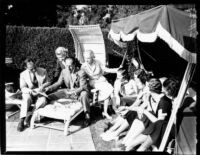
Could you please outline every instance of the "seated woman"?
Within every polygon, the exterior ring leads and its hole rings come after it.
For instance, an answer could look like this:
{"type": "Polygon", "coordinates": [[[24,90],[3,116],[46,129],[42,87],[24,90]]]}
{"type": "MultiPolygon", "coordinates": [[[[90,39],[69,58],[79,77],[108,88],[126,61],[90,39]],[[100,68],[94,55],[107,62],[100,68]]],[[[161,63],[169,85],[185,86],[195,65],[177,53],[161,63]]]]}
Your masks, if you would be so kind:
{"type": "Polygon", "coordinates": [[[100,101],[104,101],[104,112],[101,114],[104,116],[108,119],[112,119],[112,118],[107,112],[108,106],[110,99],[111,95],[113,92],[113,88],[111,84],[109,83],[108,82],[104,76],[104,72],[111,73],[117,73],[118,68],[114,68],[112,69],[108,68],[103,65],[97,60],[95,58],[94,52],[91,50],[87,50],[84,52],[84,56],[85,62],[82,64],[81,69],[84,70],[89,77],[89,83],[91,87],[99,90],[99,94],[98,99],[100,101]]]}
{"type": "Polygon", "coordinates": [[[136,110],[136,107],[140,105],[140,106],[145,107],[147,106],[147,104],[145,100],[146,94],[146,86],[147,76],[144,70],[140,69],[134,73],[134,78],[136,82],[137,87],[140,91],[135,102],[129,107],[123,106],[118,109],[121,111],[121,115],[119,115],[113,123],[114,124],[109,130],[102,134],[101,135],[102,139],[106,141],[111,141],[109,140],[115,139],[125,130],[130,126],[137,115],[137,112],[135,111],[131,111],[134,109],[136,110]]]}
{"type": "Polygon", "coordinates": [[[114,83],[114,90],[112,99],[114,108],[112,109],[117,110],[118,107],[125,104],[127,101],[130,104],[132,104],[135,100],[137,96],[139,90],[138,89],[134,80],[129,78],[127,71],[122,68],[120,68],[117,72],[117,77],[114,83]]]}
{"type": "MultiPolygon", "coordinates": [[[[150,95],[148,98],[149,103],[147,107],[147,109],[145,109],[141,107],[137,107],[137,116],[134,120],[132,124],[130,129],[125,137],[119,144],[122,144],[119,146],[126,150],[129,149],[129,146],[132,140],[140,134],[149,126],[151,121],[156,121],[157,118],[155,116],[159,114],[160,115],[162,115],[162,110],[159,110],[159,113],[157,109],[159,109],[159,103],[165,103],[165,100],[168,104],[168,102],[165,97],[163,99],[164,94],[161,93],[162,87],[162,85],[159,79],[153,78],[148,82],[148,84],[150,95]],[[153,105],[153,109],[152,107],[153,105]],[[143,114],[144,112],[144,116],[143,114]]],[[[121,148],[118,149],[121,150],[121,148]]]]}
{"type": "MultiPolygon", "coordinates": [[[[129,151],[139,144],[143,144],[136,150],[139,151],[144,151],[146,150],[153,144],[158,147],[160,143],[167,125],[169,119],[171,114],[172,105],[171,100],[177,96],[179,85],[177,81],[173,79],[169,78],[163,82],[163,88],[164,96],[161,97],[159,103],[158,101],[158,105],[156,105],[156,103],[151,102],[150,105],[152,110],[148,111],[144,110],[143,112],[144,116],[143,116],[146,120],[147,121],[143,121],[145,129],[144,127],[139,130],[143,132],[141,133],[133,136],[132,139],[125,143],[126,147],[126,151],[129,151]],[[155,105],[155,110],[154,107],[154,103],[155,105]],[[157,110],[156,111],[156,106],[157,106],[157,110]]],[[[156,93],[151,91],[152,89],[150,88],[152,99],[155,98],[156,101],[156,93]]]]}

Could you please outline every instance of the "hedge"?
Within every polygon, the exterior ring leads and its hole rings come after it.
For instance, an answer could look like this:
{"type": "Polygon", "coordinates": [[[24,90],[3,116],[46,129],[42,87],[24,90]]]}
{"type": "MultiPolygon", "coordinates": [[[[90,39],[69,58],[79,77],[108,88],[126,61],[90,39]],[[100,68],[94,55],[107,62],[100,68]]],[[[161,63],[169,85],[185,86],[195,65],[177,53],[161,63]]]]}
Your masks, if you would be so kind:
{"type": "MultiPolygon", "coordinates": [[[[12,57],[14,62],[17,69],[24,69],[23,62],[27,56],[32,56],[36,61],[37,66],[39,66],[44,68],[48,71],[50,78],[52,78],[54,67],[55,69],[56,62],[56,58],[54,53],[55,49],[59,46],[63,46],[68,48],[71,56],[75,56],[75,52],[73,39],[70,32],[67,28],[61,28],[51,27],[53,28],[45,27],[35,27],[13,26],[7,26],[6,29],[6,51],[5,56],[8,57],[12,57]]],[[[113,46],[115,46],[114,43],[109,40],[108,41],[107,34],[108,36],[108,31],[102,31],[103,33],[104,40],[105,42],[106,52],[111,53],[112,51],[113,46]]]]}

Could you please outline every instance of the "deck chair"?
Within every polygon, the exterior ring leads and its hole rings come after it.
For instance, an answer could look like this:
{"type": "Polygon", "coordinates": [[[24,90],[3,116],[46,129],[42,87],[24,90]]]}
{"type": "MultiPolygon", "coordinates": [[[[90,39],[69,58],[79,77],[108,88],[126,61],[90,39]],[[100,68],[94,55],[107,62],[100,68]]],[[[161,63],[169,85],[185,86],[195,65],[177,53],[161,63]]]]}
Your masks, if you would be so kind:
{"type": "MultiPolygon", "coordinates": [[[[48,128],[53,129],[64,131],[64,135],[68,135],[69,133],[69,126],[72,121],[79,115],[83,112],[83,109],[82,104],[80,101],[71,99],[66,99],[62,98],[60,99],[54,100],[52,101],[47,105],[43,108],[41,108],[35,111],[31,119],[31,129],[33,129],[36,127],[44,127],[48,128]],[[64,123],[64,128],[53,127],[49,125],[47,124],[49,123],[36,123],[37,119],[39,121],[41,117],[54,118],[52,119],[62,120],[64,123]]],[[[93,96],[91,99],[90,104],[91,106],[95,105],[98,101],[98,90],[92,89],[93,96]]]]}
{"type": "MultiPolygon", "coordinates": [[[[67,110],[60,113],[64,113],[59,115],[58,112],[55,112],[55,108],[60,106],[60,110],[62,111],[63,105],[61,105],[56,101],[34,112],[34,113],[31,120],[31,129],[34,129],[34,127],[38,126],[50,128],[64,131],[64,135],[68,135],[69,134],[68,129],[71,121],[75,119],[79,114],[83,112],[82,104],[80,102],[72,100],[65,101],[74,104],[74,108],[69,109],[65,109],[67,110]],[[46,125],[39,123],[35,123],[36,119],[40,119],[40,115],[41,116],[52,118],[59,119],[64,121],[64,128],[58,128],[47,125],[46,125]]],[[[85,50],[90,49],[94,51],[96,59],[97,59],[104,65],[106,65],[106,61],[105,46],[103,36],[101,29],[99,25],[93,25],[75,26],[69,25],[69,29],[72,35],[75,47],[75,54],[77,59],[82,63],[84,62],[83,53],[85,50]]],[[[100,92],[96,89],[94,89],[90,92],[92,92],[93,96],[90,103],[91,106],[96,105],[97,102],[101,102],[98,99],[98,92],[100,92]]]]}
{"type": "Polygon", "coordinates": [[[6,86],[5,93],[5,102],[6,106],[9,105],[15,105],[19,108],[18,110],[13,112],[8,115],[6,115],[6,119],[7,119],[14,115],[20,111],[20,108],[22,101],[20,98],[22,93],[20,92],[22,91],[18,90],[17,91],[12,93],[8,91],[8,90],[12,88],[13,83],[5,83],[5,88],[6,86]]]}

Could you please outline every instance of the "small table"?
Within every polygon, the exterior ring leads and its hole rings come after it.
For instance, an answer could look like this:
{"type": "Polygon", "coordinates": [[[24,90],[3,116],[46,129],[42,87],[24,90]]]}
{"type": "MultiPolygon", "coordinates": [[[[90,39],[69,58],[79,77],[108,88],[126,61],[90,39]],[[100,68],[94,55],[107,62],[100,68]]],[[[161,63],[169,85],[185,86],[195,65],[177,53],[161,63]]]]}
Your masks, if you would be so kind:
{"type": "Polygon", "coordinates": [[[62,104],[57,101],[51,101],[50,104],[47,105],[43,108],[41,108],[35,111],[31,119],[31,129],[34,129],[35,126],[47,127],[48,128],[59,130],[64,130],[64,135],[68,135],[69,134],[68,130],[70,122],[83,111],[83,107],[80,101],[69,99],[68,100],[66,103],[62,103],[62,104]],[[41,124],[43,123],[35,123],[35,120],[38,118],[40,118],[40,116],[62,120],[64,121],[64,129],[56,128],[57,127],[53,127],[46,125],[41,124]]]}

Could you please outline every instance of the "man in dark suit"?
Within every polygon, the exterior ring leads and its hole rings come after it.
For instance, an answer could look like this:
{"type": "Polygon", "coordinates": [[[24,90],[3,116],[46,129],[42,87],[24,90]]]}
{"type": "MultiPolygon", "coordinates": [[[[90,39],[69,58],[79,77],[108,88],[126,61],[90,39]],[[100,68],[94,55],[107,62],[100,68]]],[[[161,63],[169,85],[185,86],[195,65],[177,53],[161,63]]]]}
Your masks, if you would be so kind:
{"type": "Polygon", "coordinates": [[[51,92],[56,90],[64,83],[66,87],[66,88],[53,93],[58,99],[62,97],[63,97],[63,93],[67,96],[65,97],[69,97],[69,95],[73,96],[77,96],[83,105],[85,116],[84,126],[88,126],[90,123],[90,112],[89,95],[90,89],[87,80],[87,74],[82,70],[75,64],[75,59],[71,58],[67,58],[65,61],[65,64],[66,68],[62,70],[60,75],[58,81],[53,84],[52,85],[45,88],[46,93],[47,92],[51,92]]]}

